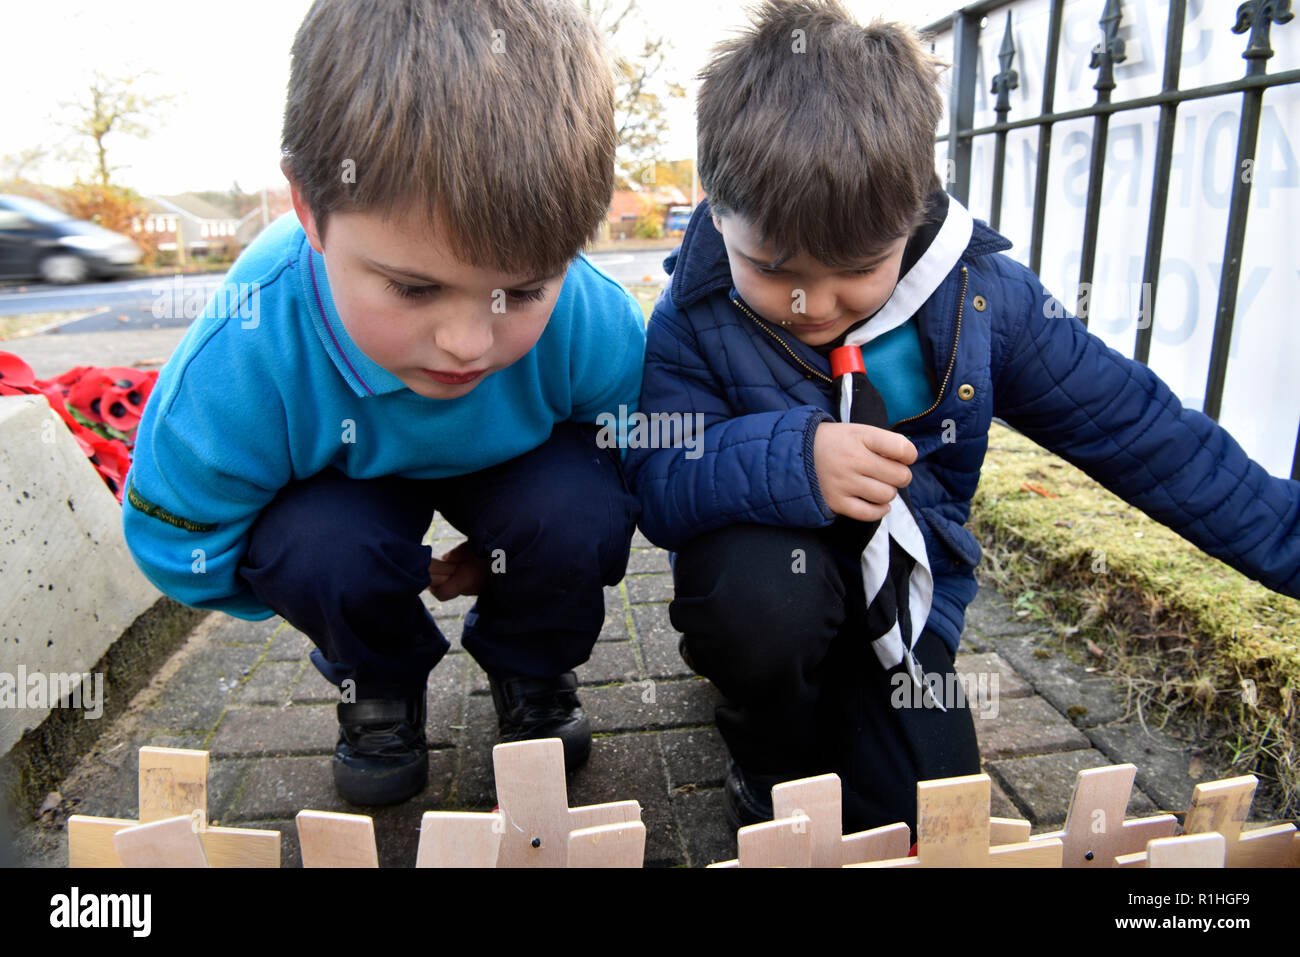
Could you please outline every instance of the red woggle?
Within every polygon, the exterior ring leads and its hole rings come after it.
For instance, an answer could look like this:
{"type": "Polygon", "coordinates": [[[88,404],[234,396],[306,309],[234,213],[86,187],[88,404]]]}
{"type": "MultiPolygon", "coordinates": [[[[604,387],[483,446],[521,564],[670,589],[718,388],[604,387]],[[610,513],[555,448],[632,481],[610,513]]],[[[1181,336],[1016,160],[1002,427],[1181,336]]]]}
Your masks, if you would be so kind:
{"type": "Polygon", "coordinates": [[[845,345],[832,350],[830,358],[832,377],[837,379],[842,375],[854,372],[866,373],[865,367],[860,347],[852,345],[845,345]]]}

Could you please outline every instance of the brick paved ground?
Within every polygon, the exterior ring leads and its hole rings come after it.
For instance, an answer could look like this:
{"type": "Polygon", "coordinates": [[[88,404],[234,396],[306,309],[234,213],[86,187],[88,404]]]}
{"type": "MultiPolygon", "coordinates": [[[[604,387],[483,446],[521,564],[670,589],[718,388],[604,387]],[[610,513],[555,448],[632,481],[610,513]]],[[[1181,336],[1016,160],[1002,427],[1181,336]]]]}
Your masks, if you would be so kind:
{"type": "MultiPolygon", "coordinates": [[[[333,706],[337,693],[306,660],[310,642],[278,617],[254,624],[215,613],[202,624],[61,788],[59,807],[19,834],[18,853],[27,864],[57,866],[67,862],[63,815],[135,816],[137,749],[147,744],[208,749],[212,756],[208,815],[215,822],[280,829],[285,867],[300,863],[293,818],[300,809],[357,811],[335,796],[329,762],[337,732],[333,706]]],[[[723,818],[721,788],[727,765],[725,748],[711,722],[717,692],[682,663],[667,612],[672,582],[666,554],[637,534],[626,581],[608,590],[606,623],[591,660],[577,672],[595,736],[591,761],[569,780],[570,805],[629,799],[640,801],[647,830],[646,864],[652,866],[698,866],[735,857],[735,841],[723,818]]],[[[1222,776],[1207,768],[1193,778],[1188,748],[1169,737],[1145,732],[1133,717],[1125,720],[1123,701],[1108,682],[1067,661],[1029,624],[1016,618],[1006,600],[985,584],[970,611],[957,668],[997,683],[996,717],[991,702],[976,701],[976,722],[985,768],[993,778],[993,814],[1028,818],[1037,832],[1063,823],[1076,770],[1129,760],[1140,768],[1130,813],[1185,809],[1195,782],[1222,776]]],[[[429,691],[430,782],[422,797],[374,813],[381,865],[413,865],[421,813],[430,809],[489,810],[495,803],[490,765],[497,724],[484,673],[459,646],[461,617],[473,599],[464,598],[441,604],[425,595],[453,650],[431,675],[429,691]]],[[[434,527],[435,549],[445,550],[460,538],[441,522],[434,527]]]]}

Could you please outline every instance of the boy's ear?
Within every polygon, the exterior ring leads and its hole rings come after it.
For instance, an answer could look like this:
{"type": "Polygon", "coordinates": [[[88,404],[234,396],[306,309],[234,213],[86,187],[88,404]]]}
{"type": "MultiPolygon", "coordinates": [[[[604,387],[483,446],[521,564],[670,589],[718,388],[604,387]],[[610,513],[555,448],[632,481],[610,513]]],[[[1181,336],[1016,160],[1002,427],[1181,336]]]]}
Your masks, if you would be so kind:
{"type": "Polygon", "coordinates": [[[292,202],[296,214],[313,249],[319,254],[323,255],[323,243],[320,237],[314,217],[309,206],[303,198],[299,185],[292,175],[288,158],[282,158],[280,165],[282,172],[285,176],[290,188],[292,202]]]}

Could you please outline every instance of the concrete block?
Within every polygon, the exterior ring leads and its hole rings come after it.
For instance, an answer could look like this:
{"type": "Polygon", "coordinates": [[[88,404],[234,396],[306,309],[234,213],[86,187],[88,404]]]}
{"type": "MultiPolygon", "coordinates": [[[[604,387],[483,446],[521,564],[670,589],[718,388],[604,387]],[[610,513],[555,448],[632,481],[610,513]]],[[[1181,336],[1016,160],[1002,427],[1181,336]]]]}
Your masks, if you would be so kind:
{"type": "MultiPolygon", "coordinates": [[[[86,674],[133,622],[159,600],[160,592],[140,573],[127,549],[121,528],[121,507],[67,429],[42,396],[0,397],[0,576],[6,584],[0,592],[0,672],[17,678],[20,667],[28,678],[47,683],[55,675],[86,674]]],[[[40,699],[26,696],[27,688],[16,688],[22,707],[0,707],[0,753],[7,753],[27,729],[38,727],[52,709],[49,705],[30,707],[40,699]]]]}

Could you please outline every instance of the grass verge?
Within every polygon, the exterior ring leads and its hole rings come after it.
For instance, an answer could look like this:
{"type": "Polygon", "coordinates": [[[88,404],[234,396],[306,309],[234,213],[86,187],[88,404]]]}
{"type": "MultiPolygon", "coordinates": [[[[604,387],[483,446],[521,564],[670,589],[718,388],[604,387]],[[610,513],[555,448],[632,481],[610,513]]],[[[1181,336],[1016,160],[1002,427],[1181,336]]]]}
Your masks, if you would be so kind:
{"type": "Polygon", "coordinates": [[[9,316],[0,316],[0,340],[20,338],[31,334],[36,330],[47,325],[86,315],[89,310],[81,310],[70,312],[39,313],[9,316]]]}
{"type": "Polygon", "coordinates": [[[1130,705],[1148,725],[1176,725],[1204,745],[1212,761],[1261,778],[1261,792],[1284,818],[1300,813],[1300,602],[1274,593],[1208,555],[1098,485],[1080,471],[1011,430],[994,425],[970,524],[986,548],[984,568],[990,577],[1036,619],[1054,625],[1064,652],[1125,683],[1130,705]]]}

